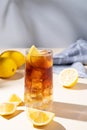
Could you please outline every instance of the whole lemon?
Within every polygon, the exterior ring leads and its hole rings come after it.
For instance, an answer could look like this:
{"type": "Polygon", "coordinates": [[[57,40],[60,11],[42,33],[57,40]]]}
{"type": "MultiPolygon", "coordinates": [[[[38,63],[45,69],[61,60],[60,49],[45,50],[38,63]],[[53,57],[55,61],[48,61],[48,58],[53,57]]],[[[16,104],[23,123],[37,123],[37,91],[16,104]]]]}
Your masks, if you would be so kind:
{"type": "Polygon", "coordinates": [[[4,57],[0,57],[0,77],[3,78],[8,78],[12,76],[16,73],[17,66],[15,62],[10,58],[4,57]]]}
{"type": "Polygon", "coordinates": [[[2,52],[0,56],[1,57],[7,57],[12,58],[15,62],[17,66],[17,68],[21,67],[25,62],[25,57],[21,52],[14,50],[9,50],[2,52]]]}

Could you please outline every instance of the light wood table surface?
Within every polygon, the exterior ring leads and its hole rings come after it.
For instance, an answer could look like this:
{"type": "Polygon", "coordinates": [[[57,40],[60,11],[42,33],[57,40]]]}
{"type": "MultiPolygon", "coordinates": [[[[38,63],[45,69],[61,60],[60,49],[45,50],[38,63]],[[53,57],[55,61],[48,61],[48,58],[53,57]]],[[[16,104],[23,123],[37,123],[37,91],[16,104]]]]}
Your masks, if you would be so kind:
{"type": "MultiPolygon", "coordinates": [[[[58,75],[57,74],[53,74],[53,89],[54,93],[53,100],[54,100],[53,107],[53,112],[55,112],[55,116],[52,122],[46,126],[38,128],[34,127],[33,126],[32,124],[28,119],[26,115],[25,108],[26,107],[22,106],[18,107],[16,113],[12,115],[8,116],[0,116],[0,130],[40,130],[38,129],[43,130],[87,130],[87,79],[84,78],[84,79],[79,78],[79,80],[77,84],[74,88],[70,89],[67,89],[61,86],[58,79],[58,75]]],[[[8,79],[0,79],[0,102],[4,102],[8,100],[9,96],[14,93],[15,93],[21,97],[23,101],[24,87],[24,69],[22,68],[18,70],[14,76],[8,79]]],[[[24,53],[25,53],[25,49],[15,49],[24,53]]],[[[60,49],[54,49],[54,52],[59,52],[62,50],[60,49]]],[[[1,52],[5,50],[7,49],[1,49],[1,52]]]]}

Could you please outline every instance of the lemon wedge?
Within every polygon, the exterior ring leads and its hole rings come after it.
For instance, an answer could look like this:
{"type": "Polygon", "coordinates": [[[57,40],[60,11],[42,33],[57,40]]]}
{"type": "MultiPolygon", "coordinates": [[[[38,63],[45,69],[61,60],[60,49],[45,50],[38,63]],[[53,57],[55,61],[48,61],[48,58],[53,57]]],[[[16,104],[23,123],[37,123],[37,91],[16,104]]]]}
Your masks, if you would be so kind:
{"type": "Polygon", "coordinates": [[[0,103],[0,115],[8,115],[13,114],[16,110],[16,105],[12,103],[0,103]]]}
{"type": "Polygon", "coordinates": [[[53,61],[51,57],[51,56],[48,55],[48,51],[44,49],[42,49],[44,50],[40,49],[37,48],[33,45],[30,49],[27,55],[27,59],[31,66],[36,67],[45,68],[46,69],[51,67],[53,63],[53,61]]]}
{"type": "Polygon", "coordinates": [[[32,44],[31,48],[30,48],[27,56],[29,61],[30,61],[31,54],[33,56],[38,56],[39,54],[39,52],[37,48],[33,45],[32,44]]]}
{"type": "Polygon", "coordinates": [[[72,68],[66,68],[68,69],[64,69],[60,72],[59,77],[60,80],[62,85],[65,87],[69,88],[75,86],[77,84],[78,80],[78,73],[76,69],[72,68]]]}
{"type": "Polygon", "coordinates": [[[54,113],[46,111],[39,110],[34,108],[28,108],[27,110],[27,114],[29,118],[33,124],[33,125],[38,126],[42,126],[46,125],[51,122],[53,118],[55,115],[54,113]]]}
{"type": "Polygon", "coordinates": [[[9,99],[9,102],[15,103],[16,105],[20,105],[22,103],[22,99],[16,94],[12,94],[9,99]]]}
{"type": "MultiPolygon", "coordinates": [[[[34,67],[38,67],[40,65],[42,57],[41,58],[41,54],[37,48],[33,45],[32,46],[29,50],[29,51],[27,55],[27,59],[31,66],[32,65],[34,67]]],[[[42,59],[42,61],[43,61],[43,60],[42,59]]]]}

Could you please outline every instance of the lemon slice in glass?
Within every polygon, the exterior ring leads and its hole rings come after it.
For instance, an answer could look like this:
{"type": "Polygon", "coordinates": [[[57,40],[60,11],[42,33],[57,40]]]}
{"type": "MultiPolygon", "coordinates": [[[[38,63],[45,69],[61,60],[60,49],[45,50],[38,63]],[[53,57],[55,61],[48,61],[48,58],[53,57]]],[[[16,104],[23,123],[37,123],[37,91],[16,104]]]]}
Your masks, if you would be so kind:
{"type": "Polygon", "coordinates": [[[72,87],[76,85],[78,81],[78,73],[76,69],[72,68],[66,68],[68,69],[64,69],[60,72],[59,77],[60,81],[63,86],[68,88],[72,87]]]}
{"type": "Polygon", "coordinates": [[[17,106],[15,104],[11,103],[0,103],[0,115],[8,115],[13,114],[16,110],[17,106]]]}
{"type": "Polygon", "coordinates": [[[55,115],[54,113],[46,111],[40,110],[33,108],[28,108],[27,110],[27,114],[29,118],[33,124],[33,125],[38,126],[42,126],[46,125],[51,122],[53,118],[55,115]]]}

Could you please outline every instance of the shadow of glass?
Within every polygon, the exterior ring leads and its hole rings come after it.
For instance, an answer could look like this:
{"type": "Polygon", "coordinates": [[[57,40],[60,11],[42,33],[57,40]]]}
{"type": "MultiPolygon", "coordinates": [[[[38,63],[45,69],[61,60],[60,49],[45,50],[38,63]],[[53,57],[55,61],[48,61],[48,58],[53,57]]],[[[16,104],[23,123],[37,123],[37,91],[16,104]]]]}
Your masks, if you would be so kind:
{"type": "Polygon", "coordinates": [[[13,114],[1,116],[8,120],[15,117],[16,116],[23,112],[25,110],[16,110],[13,114]]]}
{"type": "Polygon", "coordinates": [[[73,119],[74,120],[87,121],[87,106],[83,105],[70,104],[66,103],[57,102],[53,102],[53,106],[52,111],[53,112],[57,115],[56,116],[64,118],[73,119]]]}
{"type": "Polygon", "coordinates": [[[77,83],[75,87],[72,88],[72,90],[82,90],[87,89],[87,84],[83,83],[77,83]]]}
{"type": "Polygon", "coordinates": [[[50,123],[48,124],[50,125],[42,126],[39,127],[33,126],[39,130],[66,130],[64,127],[64,126],[57,122],[53,121],[50,123]]]}

